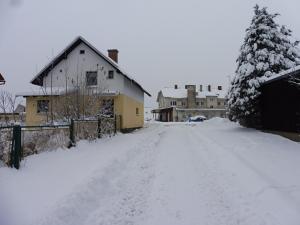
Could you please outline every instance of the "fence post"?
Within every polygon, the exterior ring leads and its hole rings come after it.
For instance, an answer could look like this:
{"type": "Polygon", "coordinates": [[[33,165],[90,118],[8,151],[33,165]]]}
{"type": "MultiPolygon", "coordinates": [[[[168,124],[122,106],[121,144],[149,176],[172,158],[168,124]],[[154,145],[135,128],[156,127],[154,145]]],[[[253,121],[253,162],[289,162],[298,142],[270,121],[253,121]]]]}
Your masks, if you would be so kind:
{"type": "Polygon", "coordinates": [[[119,118],[119,122],[120,132],[122,132],[122,115],[120,115],[119,118]]]}
{"type": "Polygon", "coordinates": [[[19,170],[21,158],[21,126],[19,125],[15,125],[13,128],[12,148],[11,152],[10,161],[10,166],[15,168],[19,170]]]}
{"type": "Polygon", "coordinates": [[[98,125],[97,130],[98,134],[98,138],[101,138],[101,118],[99,115],[98,120],[98,125]]]}
{"type": "Polygon", "coordinates": [[[114,136],[117,132],[117,116],[115,113],[114,122],[114,136]]]}
{"type": "Polygon", "coordinates": [[[70,142],[68,147],[70,148],[74,146],[75,146],[75,139],[74,128],[75,130],[74,123],[74,119],[71,119],[71,122],[69,127],[70,135],[70,142]]]}

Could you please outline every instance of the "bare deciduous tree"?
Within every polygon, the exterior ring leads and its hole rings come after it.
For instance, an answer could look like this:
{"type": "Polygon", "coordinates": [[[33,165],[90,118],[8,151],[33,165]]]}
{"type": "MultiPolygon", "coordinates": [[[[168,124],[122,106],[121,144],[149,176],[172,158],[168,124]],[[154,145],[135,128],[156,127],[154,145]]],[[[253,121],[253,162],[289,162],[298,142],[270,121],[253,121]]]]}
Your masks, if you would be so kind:
{"type": "Polygon", "coordinates": [[[10,113],[12,114],[13,122],[16,122],[16,118],[14,113],[16,105],[16,96],[15,96],[9,92],[3,90],[3,91],[0,92],[0,109],[3,114],[4,114],[5,118],[5,122],[7,125],[10,121],[11,123],[9,116],[8,118],[7,114],[10,113]]]}

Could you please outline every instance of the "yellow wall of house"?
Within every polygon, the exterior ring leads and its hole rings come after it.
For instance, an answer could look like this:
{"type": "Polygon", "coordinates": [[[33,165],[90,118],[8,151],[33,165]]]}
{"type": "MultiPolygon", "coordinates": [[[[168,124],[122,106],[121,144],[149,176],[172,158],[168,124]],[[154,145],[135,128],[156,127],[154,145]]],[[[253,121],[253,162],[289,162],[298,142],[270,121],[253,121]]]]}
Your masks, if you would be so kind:
{"type": "Polygon", "coordinates": [[[19,122],[23,122],[23,116],[22,114],[14,113],[0,113],[0,123],[4,123],[19,122]]]}
{"type": "Polygon", "coordinates": [[[40,100],[49,100],[49,97],[35,97],[31,96],[26,98],[26,117],[25,121],[26,125],[30,126],[35,125],[39,125],[48,121],[46,120],[49,119],[49,112],[48,115],[45,113],[37,113],[37,101],[40,100]]]}
{"type": "Polygon", "coordinates": [[[121,129],[127,129],[134,128],[143,127],[144,123],[144,104],[140,102],[139,102],[132,98],[122,94],[121,94],[117,96],[116,95],[114,103],[115,109],[115,113],[116,115],[120,115],[122,116],[121,123],[121,129]],[[136,110],[138,107],[138,114],[136,114],[136,110]]]}
{"type": "MultiPolygon", "coordinates": [[[[122,94],[121,94],[114,97],[114,110],[116,115],[121,115],[121,120],[120,129],[127,129],[134,128],[143,127],[144,123],[144,104],[141,102],[139,102],[132,98],[122,94]],[[136,110],[138,107],[138,114],[136,114],[136,110]]],[[[26,98],[26,125],[39,125],[48,121],[50,121],[50,113],[37,113],[37,100],[50,100],[50,97],[35,97],[31,96],[26,98]]],[[[53,97],[56,99],[52,99],[59,101],[58,97],[53,97]]]]}

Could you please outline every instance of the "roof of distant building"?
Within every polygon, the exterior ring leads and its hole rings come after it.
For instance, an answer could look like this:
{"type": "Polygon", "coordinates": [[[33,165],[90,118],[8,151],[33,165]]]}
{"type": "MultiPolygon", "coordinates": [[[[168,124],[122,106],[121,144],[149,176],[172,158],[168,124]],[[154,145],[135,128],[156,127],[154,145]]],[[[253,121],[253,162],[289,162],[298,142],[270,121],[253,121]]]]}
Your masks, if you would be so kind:
{"type": "MultiPolygon", "coordinates": [[[[187,89],[183,88],[177,88],[177,89],[169,87],[168,87],[161,89],[161,92],[164,97],[173,98],[187,98],[187,89]]],[[[227,93],[223,90],[216,90],[212,89],[211,91],[204,90],[206,91],[200,91],[200,89],[196,89],[197,93],[199,93],[195,96],[198,98],[214,97],[225,98],[226,94],[227,93]]]]}

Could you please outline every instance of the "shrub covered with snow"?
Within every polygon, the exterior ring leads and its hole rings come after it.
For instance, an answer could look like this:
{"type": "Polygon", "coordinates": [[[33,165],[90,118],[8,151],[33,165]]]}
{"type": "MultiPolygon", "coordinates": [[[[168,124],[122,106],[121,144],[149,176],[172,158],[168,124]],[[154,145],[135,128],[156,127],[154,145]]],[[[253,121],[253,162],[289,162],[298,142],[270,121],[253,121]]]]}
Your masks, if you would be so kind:
{"type": "Polygon", "coordinates": [[[250,27],[246,29],[246,34],[243,45],[241,47],[239,56],[237,60],[238,65],[228,93],[228,104],[229,118],[234,121],[238,121],[243,125],[253,127],[260,127],[260,116],[259,99],[260,93],[259,89],[262,82],[267,78],[284,70],[292,68],[300,64],[300,53],[297,47],[298,41],[294,42],[290,40],[292,32],[284,26],[279,26],[274,20],[278,15],[277,13],[273,14],[268,13],[267,8],[260,8],[257,4],[254,8],[254,15],[250,27]]]}

